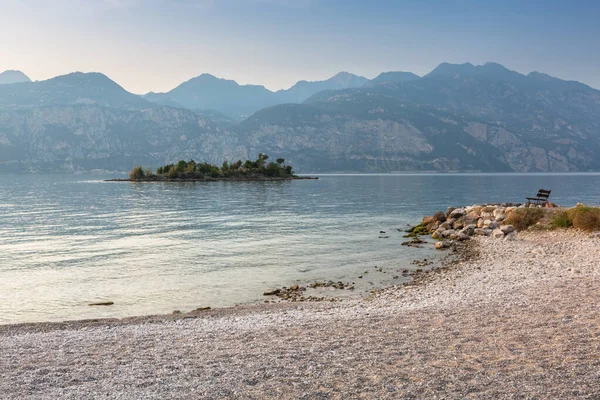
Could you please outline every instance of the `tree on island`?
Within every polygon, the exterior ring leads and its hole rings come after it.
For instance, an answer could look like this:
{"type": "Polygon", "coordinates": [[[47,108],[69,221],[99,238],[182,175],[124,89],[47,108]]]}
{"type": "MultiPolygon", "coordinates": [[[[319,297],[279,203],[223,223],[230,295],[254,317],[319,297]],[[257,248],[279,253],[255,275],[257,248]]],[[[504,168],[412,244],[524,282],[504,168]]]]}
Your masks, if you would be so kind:
{"type": "Polygon", "coordinates": [[[206,177],[227,179],[246,176],[251,177],[261,176],[271,178],[294,178],[294,172],[292,166],[285,164],[285,159],[281,158],[276,159],[276,162],[266,162],[269,158],[268,154],[259,153],[257,159],[253,161],[249,160],[232,162],[224,161],[220,167],[205,162],[197,163],[193,160],[187,161],[181,160],[174,164],[168,164],[157,168],[155,175],[149,170],[145,170],[140,166],[136,166],[129,174],[130,180],[149,180],[165,178],[169,180],[172,179],[202,179],[206,177]]]}

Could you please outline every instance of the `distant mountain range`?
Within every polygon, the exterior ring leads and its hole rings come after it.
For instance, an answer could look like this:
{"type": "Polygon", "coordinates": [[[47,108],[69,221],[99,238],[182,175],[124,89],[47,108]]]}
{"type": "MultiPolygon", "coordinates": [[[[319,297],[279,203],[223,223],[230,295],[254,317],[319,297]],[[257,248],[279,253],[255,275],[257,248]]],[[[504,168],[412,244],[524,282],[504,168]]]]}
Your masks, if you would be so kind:
{"type": "MultiPolygon", "coordinates": [[[[346,72],[341,72],[324,81],[299,81],[289,89],[272,92],[263,86],[253,85],[239,85],[236,81],[221,79],[209,74],[204,74],[183,83],[167,93],[155,93],[151,92],[143,96],[147,100],[163,105],[196,109],[209,109],[217,111],[232,118],[240,120],[261,109],[272,105],[288,103],[301,103],[311,96],[324,90],[331,90],[361,87],[370,82],[367,78],[346,72]]],[[[393,79],[397,77],[403,80],[419,78],[412,73],[390,72],[388,76],[393,79]]]]}
{"type": "Polygon", "coordinates": [[[404,72],[386,72],[371,80],[344,72],[324,81],[314,82],[301,81],[289,89],[273,92],[261,86],[244,85],[205,74],[183,83],[168,93],[139,96],[130,93],[104,75],[75,73],[39,82],[19,82],[0,85],[0,171],[81,171],[94,169],[126,171],[136,164],[155,166],[185,158],[219,163],[224,160],[245,159],[261,152],[288,159],[299,172],[383,172],[411,170],[467,171],[600,171],[600,91],[578,82],[560,80],[539,72],[523,75],[492,62],[482,65],[444,63],[423,77],[404,72]]]}

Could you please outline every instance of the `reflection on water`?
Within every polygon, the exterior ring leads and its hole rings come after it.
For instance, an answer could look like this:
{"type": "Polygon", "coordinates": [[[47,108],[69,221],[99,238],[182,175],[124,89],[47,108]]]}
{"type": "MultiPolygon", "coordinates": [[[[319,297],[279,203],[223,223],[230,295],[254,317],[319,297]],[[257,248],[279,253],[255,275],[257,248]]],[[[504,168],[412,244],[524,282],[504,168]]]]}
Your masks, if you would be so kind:
{"type": "MultiPolygon", "coordinates": [[[[204,305],[215,307],[260,300],[264,288],[319,279],[354,280],[362,272],[376,265],[390,271],[408,267],[412,259],[432,256],[430,250],[401,247],[402,234],[396,230],[419,220],[423,215],[454,205],[499,201],[519,201],[543,187],[552,189],[552,201],[567,205],[597,202],[600,178],[598,174],[552,175],[437,174],[426,175],[322,176],[320,180],[261,183],[126,183],[104,182],[99,177],[10,175],[0,176],[0,323],[132,315],[169,312],[175,309],[188,310],[204,305]],[[86,306],[88,302],[108,299],[115,302],[114,306],[100,309],[86,306]],[[380,229],[384,230],[390,239],[378,239],[380,229]]],[[[360,290],[368,289],[369,284],[365,279],[360,290]]]]}

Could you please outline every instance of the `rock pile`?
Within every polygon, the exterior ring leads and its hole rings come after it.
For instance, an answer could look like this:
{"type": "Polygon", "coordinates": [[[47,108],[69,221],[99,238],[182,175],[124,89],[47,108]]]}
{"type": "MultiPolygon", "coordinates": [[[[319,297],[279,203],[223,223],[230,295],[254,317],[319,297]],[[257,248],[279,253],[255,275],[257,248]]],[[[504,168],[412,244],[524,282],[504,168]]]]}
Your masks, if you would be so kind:
{"type": "Polygon", "coordinates": [[[432,238],[441,240],[433,245],[437,249],[443,249],[452,247],[453,243],[467,240],[474,235],[485,236],[491,236],[495,238],[509,240],[514,238],[516,231],[512,225],[504,224],[505,220],[510,213],[521,205],[508,203],[489,205],[476,205],[458,208],[448,208],[446,212],[438,211],[434,215],[424,217],[420,224],[408,230],[408,237],[415,237],[419,235],[431,234],[432,238]]]}
{"type": "MultiPolygon", "coordinates": [[[[306,296],[305,293],[308,288],[295,284],[287,287],[266,290],[263,294],[265,296],[275,296],[282,300],[294,302],[315,301],[323,301],[327,299],[334,302],[333,298],[327,298],[324,296],[312,296],[314,295],[306,296]]],[[[344,283],[340,281],[338,282],[329,281],[327,282],[315,282],[308,285],[308,287],[312,289],[325,288],[329,288],[343,290],[354,290],[354,285],[349,282],[344,283]]]]}

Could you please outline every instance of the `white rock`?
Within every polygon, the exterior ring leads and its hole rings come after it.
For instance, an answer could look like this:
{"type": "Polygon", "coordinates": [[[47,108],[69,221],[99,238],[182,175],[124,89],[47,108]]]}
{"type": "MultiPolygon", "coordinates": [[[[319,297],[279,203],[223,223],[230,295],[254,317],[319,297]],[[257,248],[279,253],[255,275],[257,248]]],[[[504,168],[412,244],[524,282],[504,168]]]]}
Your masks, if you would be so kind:
{"type": "Polygon", "coordinates": [[[502,230],[498,229],[494,229],[492,232],[492,236],[496,238],[504,238],[505,234],[502,230]]]}
{"type": "Polygon", "coordinates": [[[435,243],[434,248],[437,249],[442,249],[449,248],[451,244],[449,241],[442,241],[435,243]]]}
{"type": "Polygon", "coordinates": [[[466,214],[466,212],[465,208],[457,208],[450,213],[450,217],[457,218],[458,218],[466,214]]]}
{"type": "Polygon", "coordinates": [[[512,241],[517,239],[517,232],[511,232],[507,234],[503,240],[508,241],[512,241]]]}

